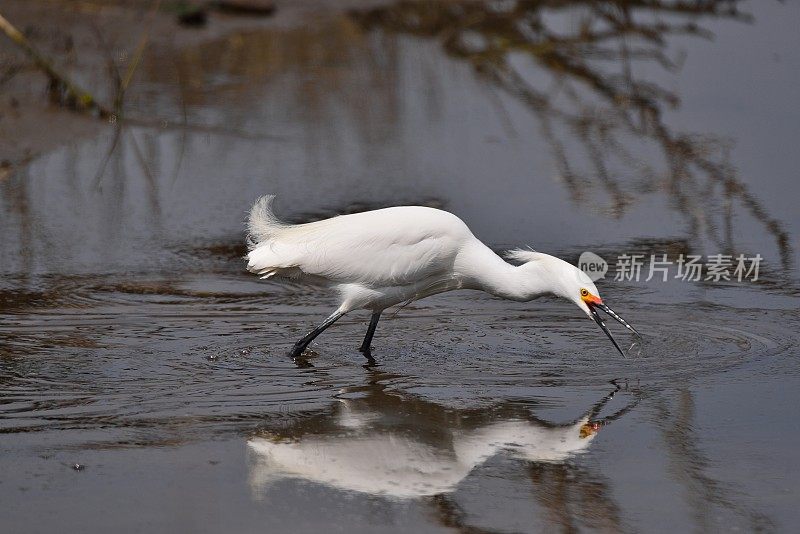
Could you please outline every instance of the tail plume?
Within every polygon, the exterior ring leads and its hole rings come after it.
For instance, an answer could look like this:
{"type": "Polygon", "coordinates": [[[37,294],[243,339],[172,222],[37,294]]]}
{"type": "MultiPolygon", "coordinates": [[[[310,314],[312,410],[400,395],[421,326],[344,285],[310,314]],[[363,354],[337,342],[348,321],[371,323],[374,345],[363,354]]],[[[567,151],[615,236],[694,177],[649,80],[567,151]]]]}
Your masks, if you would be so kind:
{"type": "Polygon", "coordinates": [[[247,225],[249,234],[247,238],[248,249],[252,250],[260,244],[273,238],[276,232],[288,225],[278,219],[271,208],[276,195],[264,195],[257,200],[250,211],[247,225]]]}

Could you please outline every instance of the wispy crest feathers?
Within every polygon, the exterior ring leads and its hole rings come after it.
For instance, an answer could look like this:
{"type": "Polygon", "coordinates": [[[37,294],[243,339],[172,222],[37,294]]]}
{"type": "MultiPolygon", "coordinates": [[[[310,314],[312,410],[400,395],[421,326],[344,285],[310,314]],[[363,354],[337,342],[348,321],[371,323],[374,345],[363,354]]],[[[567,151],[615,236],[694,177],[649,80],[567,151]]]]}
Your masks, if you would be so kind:
{"type": "Polygon", "coordinates": [[[517,248],[504,252],[503,257],[509,260],[524,263],[540,260],[548,256],[547,254],[541,253],[536,251],[531,248],[525,249],[517,248]]]}

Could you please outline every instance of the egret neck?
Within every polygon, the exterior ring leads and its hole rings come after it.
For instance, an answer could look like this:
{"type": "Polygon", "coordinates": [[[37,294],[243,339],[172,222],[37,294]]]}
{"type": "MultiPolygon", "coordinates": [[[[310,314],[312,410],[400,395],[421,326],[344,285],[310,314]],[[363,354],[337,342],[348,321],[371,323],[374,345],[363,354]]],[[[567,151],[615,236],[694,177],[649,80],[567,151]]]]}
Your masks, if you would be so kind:
{"type": "Polygon", "coordinates": [[[542,261],[528,261],[520,265],[513,265],[507,262],[484,244],[479,242],[470,244],[457,256],[454,269],[462,278],[464,282],[463,287],[485,291],[495,296],[506,299],[523,302],[529,301],[546,294],[553,294],[556,286],[553,284],[551,271],[547,267],[547,263],[542,261]]]}

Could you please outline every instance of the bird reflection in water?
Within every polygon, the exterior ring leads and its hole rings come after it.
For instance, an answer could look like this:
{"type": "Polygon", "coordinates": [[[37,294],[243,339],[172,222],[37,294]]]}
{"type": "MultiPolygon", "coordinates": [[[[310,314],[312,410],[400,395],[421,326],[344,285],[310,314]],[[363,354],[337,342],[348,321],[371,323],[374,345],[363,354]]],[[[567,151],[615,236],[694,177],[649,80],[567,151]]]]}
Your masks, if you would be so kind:
{"type": "Polygon", "coordinates": [[[286,479],[302,480],[344,490],[403,499],[439,496],[452,492],[471,472],[496,455],[501,454],[535,465],[559,465],[587,450],[601,428],[630,411],[639,402],[637,398],[613,414],[600,418],[599,414],[619,390],[619,386],[599,400],[578,418],[565,423],[552,423],[532,415],[528,406],[509,401],[488,409],[452,410],[408,394],[386,391],[384,381],[395,377],[371,372],[370,384],[345,392],[360,394],[359,398],[338,400],[330,412],[301,419],[289,428],[267,432],[248,441],[253,458],[249,480],[255,494],[259,494],[272,483],[286,479]]]}

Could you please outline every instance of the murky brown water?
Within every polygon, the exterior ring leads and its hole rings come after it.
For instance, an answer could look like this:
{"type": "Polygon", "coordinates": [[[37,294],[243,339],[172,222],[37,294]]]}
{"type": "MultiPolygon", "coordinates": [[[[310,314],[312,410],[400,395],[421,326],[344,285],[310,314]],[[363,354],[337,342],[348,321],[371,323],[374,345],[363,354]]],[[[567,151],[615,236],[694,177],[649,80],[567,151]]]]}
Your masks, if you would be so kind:
{"type": "Polygon", "coordinates": [[[798,8],[776,2],[742,6],[754,20],[722,12],[704,17],[636,11],[634,29],[611,6],[579,3],[567,9],[524,8],[508,13],[510,4],[404,4],[316,18],[301,26],[277,24],[173,49],[151,49],[127,98],[129,117],[96,137],[41,154],[0,182],[0,525],[9,532],[73,531],[439,531],[791,531],[797,517],[798,312],[797,150],[798,8]],[[610,259],[620,254],[762,254],[764,261],[758,282],[614,282],[613,275],[598,283],[605,299],[646,335],[626,359],[618,356],[598,329],[569,304],[548,300],[519,305],[468,292],[438,296],[408,306],[381,322],[373,346],[377,365],[367,366],[357,350],[368,317],[353,313],[319,338],[306,368],[285,357],[290,344],[335,307],[334,294],[289,283],[257,280],[243,270],[243,219],[254,198],[267,192],[278,194],[277,210],[295,221],[407,202],[443,207],[460,215],[480,238],[498,249],[525,244],[573,260],[586,249],[610,259]],[[582,20],[602,33],[593,44],[580,37],[582,20]],[[702,23],[715,39],[700,39],[686,23],[702,23]],[[681,64],[672,71],[649,57],[681,64]]]}

